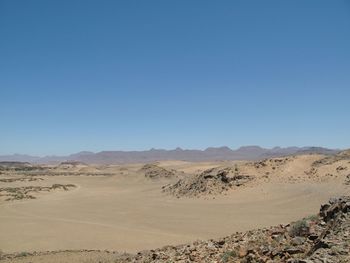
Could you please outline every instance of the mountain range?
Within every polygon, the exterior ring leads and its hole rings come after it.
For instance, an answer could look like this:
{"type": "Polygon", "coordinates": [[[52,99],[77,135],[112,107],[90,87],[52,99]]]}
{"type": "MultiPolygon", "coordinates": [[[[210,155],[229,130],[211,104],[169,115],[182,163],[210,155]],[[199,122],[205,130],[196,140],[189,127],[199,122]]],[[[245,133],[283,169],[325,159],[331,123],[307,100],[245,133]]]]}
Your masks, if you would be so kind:
{"type": "Polygon", "coordinates": [[[221,147],[211,147],[204,150],[190,150],[178,148],[172,150],[156,149],[152,149],[144,151],[102,151],[97,153],[84,151],[66,156],[47,156],[41,157],[17,154],[11,155],[0,155],[0,161],[11,161],[37,163],[46,164],[63,162],[64,161],[77,161],[89,164],[117,164],[126,163],[149,162],[169,160],[198,161],[231,160],[255,160],[274,157],[311,153],[326,154],[333,154],[338,152],[339,150],[323,148],[324,147],[285,147],[287,148],[276,147],[269,149],[256,146],[245,146],[234,150],[226,146],[221,147]]]}

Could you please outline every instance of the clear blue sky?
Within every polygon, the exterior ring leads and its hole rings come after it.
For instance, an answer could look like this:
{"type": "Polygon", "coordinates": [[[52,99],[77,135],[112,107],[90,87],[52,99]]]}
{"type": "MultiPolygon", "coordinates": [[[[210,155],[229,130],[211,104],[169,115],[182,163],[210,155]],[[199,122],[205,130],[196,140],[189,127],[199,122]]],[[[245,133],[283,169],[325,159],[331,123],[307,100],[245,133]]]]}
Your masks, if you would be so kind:
{"type": "Polygon", "coordinates": [[[83,150],[139,150],[151,148],[202,148],[225,145],[234,148],[244,145],[278,146],[295,146],[313,145],[344,148],[350,147],[350,1],[324,1],[320,0],[298,1],[174,1],[26,1],[0,0],[0,154],[22,153],[39,155],[72,153],[83,150]]]}

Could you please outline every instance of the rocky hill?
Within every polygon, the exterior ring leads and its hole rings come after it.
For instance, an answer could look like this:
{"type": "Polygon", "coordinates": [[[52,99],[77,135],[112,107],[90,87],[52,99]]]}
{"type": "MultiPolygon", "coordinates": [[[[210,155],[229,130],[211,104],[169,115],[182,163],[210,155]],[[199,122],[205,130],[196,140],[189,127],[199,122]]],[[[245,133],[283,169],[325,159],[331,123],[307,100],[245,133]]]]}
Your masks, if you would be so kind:
{"type": "Polygon", "coordinates": [[[161,167],[154,164],[145,164],[140,170],[140,172],[144,173],[145,177],[151,179],[160,179],[164,178],[168,179],[171,178],[176,177],[176,172],[174,171],[170,171],[166,169],[161,167]]]}
{"type": "Polygon", "coordinates": [[[172,194],[177,197],[196,197],[206,195],[214,195],[222,193],[234,187],[237,187],[247,183],[255,178],[254,176],[246,175],[241,174],[233,168],[229,167],[224,168],[213,168],[206,170],[201,173],[197,175],[188,176],[181,179],[177,182],[175,184],[169,185],[163,187],[163,192],[172,194]]]}

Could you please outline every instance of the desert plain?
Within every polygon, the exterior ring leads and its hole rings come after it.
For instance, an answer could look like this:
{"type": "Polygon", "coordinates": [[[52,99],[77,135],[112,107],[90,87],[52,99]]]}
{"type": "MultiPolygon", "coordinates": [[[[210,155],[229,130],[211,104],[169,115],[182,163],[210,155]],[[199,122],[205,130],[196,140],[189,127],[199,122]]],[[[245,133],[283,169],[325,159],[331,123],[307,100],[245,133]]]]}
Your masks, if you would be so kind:
{"type": "Polygon", "coordinates": [[[315,154],[308,154],[273,158],[255,161],[219,161],[205,162],[163,161],[150,164],[96,165],[73,162],[65,162],[53,165],[42,165],[23,163],[2,163],[0,173],[0,248],[4,257],[0,261],[9,262],[112,262],[122,253],[132,254],[169,245],[178,245],[203,240],[217,239],[235,233],[289,223],[318,213],[321,204],[325,203],[331,198],[349,194],[350,186],[350,166],[349,151],[330,156],[315,154]]]}

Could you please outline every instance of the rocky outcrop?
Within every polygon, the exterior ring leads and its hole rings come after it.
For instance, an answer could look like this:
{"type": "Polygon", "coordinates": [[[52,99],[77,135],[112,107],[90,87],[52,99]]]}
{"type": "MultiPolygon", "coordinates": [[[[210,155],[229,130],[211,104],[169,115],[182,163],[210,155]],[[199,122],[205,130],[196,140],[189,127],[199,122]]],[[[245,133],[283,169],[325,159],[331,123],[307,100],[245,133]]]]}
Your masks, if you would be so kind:
{"type": "Polygon", "coordinates": [[[160,179],[164,178],[168,179],[172,178],[176,176],[175,171],[170,171],[162,167],[158,166],[154,164],[145,164],[140,170],[140,172],[144,173],[145,177],[151,179],[160,179]]]}
{"type": "Polygon", "coordinates": [[[329,165],[342,160],[349,160],[350,162],[350,150],[344,150],[346,151],[342,151],[334,155],[331,155],[316,161],[313,164],[313,166],[316,166],[329,165]]]}
{"type": "Polygon", "coordinates": [[[233,168],[211,168],[197,175],[189,176],[179,180],[179,181],[172,185],[168,185],[163,187],[163,192],[169,193],[177,197],[181,197],[185,196],[190,197],[195,197],[207,195],[215,195],[220,194],[231,189],[231,188],[243,185],[255,178],[252,176],[240,174],[233,168]]]}

